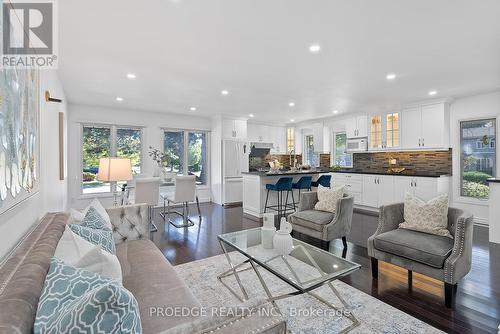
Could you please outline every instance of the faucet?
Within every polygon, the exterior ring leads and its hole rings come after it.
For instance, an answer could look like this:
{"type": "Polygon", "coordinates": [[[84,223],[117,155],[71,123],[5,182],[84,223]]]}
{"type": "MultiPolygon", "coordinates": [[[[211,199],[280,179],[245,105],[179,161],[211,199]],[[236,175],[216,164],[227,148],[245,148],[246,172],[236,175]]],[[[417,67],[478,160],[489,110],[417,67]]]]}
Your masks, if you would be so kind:
{"type": "Polygon", "coordinates": [[[289,153],[289,158],[290,168],[295,167],[296,167],[296,157],[295,150],[296,149],[292,148],[289,153]],[[293,161],[292,158],[292,154],[293,156],[293,161]]]}

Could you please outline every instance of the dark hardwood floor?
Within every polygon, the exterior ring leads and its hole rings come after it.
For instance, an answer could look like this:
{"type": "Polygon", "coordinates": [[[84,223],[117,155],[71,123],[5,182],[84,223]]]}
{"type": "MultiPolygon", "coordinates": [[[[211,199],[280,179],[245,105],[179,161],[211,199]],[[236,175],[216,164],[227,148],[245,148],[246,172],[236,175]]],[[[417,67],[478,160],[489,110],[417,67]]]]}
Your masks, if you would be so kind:
{"type": "MultiPolygon", "coordinates": [[[[474,240],[472,270],[459,284],[454,309],[447,309],[444,305],[443,283],[416,273],[413,274],[413,286],[410,290],[407,283],[407,271],[380,261],[379,280],[372,280],[370,262],[365,245],[367,238],[376,230],[377,218],[367,214],[355,213],[353,219],[347,258],[362,265],[361,269],[341,279],[346,283],[435,327],[450,333],[497,333],[500,320],[500,246],[488,243],[488,230],[483,227],[474,227],[474,240]]],[[[201,228],[196,225],[187,229],[177,229],[172,226],[165,225],[159,215],[159,209],[155,213],[155,222],[160,230],[152,235],[153,240],[170,262],[175,265],[222,254],[217,238],[218,234],[261,226],[260,222],[243,216],[241,207],[226,208],[213,204],[201,204],[202,218],[201,228]]],[[[340,239],[333,243],[332,252],[342,255],[342,243],[340,239]]],[[[320,246],[317,240],[309,240],[300,234],[298,237],[312,244],[320,246]]],[[[192,207],[191,214],[196,213],[196,208],[192,207]]],[[[193,220],[197,222],[197,217],[193,215],[193,220]]]]}

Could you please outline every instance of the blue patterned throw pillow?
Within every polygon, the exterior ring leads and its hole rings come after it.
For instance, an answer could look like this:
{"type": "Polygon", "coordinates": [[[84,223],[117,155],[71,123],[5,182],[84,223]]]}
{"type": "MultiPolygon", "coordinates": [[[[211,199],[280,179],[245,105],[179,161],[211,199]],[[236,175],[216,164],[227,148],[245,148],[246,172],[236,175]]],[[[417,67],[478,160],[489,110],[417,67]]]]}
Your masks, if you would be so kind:
{"type": "Polygon", "coordinates": [[[125,333],[138,334],[142,333],[139,309],[136,299],[131,293],[115,281],[87,271],[68,266],[53,256],[38,306],[34,328],[34,334],[49,333],[125,333]]]}
{"type": "Polygon", "coordinates": [[[116,254],[116,249],[113,237],[112,231],[108,229],[96,229],[77,224],[70,224],[69,226],[73,232],[88,241],[100,246],[102,248],[112,254],[116,254]]]}
{"type": "Polygon", "coordinates": [[[80,225],[90,228],[97,229],[102,229],[109,230],[109,228],[107,227],[104,219],[98,212],[94,207],[90,207],[87,212],[80,225]]]}

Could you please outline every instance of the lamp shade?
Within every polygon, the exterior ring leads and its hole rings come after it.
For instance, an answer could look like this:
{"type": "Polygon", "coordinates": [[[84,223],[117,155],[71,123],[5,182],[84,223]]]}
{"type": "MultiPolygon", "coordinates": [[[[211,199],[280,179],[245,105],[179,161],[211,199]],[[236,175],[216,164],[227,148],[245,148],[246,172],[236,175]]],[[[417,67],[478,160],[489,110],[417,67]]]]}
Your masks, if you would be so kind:
{"type": "Polygon", "coordinates": [[[99,163],[99,168],[97,176],[97,180],[102,181],[127,181],[133,178],[132,174],[131,163],[130,159],[126,158],[100,158],[99,163]]]}

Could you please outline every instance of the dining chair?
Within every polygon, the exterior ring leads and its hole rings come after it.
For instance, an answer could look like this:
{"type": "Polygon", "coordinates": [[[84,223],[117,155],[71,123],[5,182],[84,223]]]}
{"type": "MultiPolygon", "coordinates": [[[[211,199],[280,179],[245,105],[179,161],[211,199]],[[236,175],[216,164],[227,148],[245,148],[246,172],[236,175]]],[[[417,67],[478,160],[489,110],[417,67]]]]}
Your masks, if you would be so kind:
{"type": "Polygon", "coordinates": [[[177,228],[183,228],[193,226],[194,222],[189,217],[189,203],[195,201],[197,205],[199,220],[200,225],[202,220],[202,219],[198,196],[196,193],[196,176],[192,175],[187,176],[175,176],[175,187],[174,194],[164,193],[160,194],[163,201],[163,212],[160,214],[165,221],[168,220],[168,222],[177,228]],[[178,224],[170,219],[170,213],[181,216],[183,219],[183,224],[178,224]],[[171,204],[182,204],[182,213],[178,211],[171,211],[171,204]]]}
{"type": "Polygon", "coordinates": [[[157,227],[154,223],[154,206],[158,205],[159,197],[160,182],[160,178],[156,177],[142,177],[135,179],[135,204],[144,203],[148,205],[148,216],[151,226],[150,232],[154,232],[159,231],[157,227]]]}

